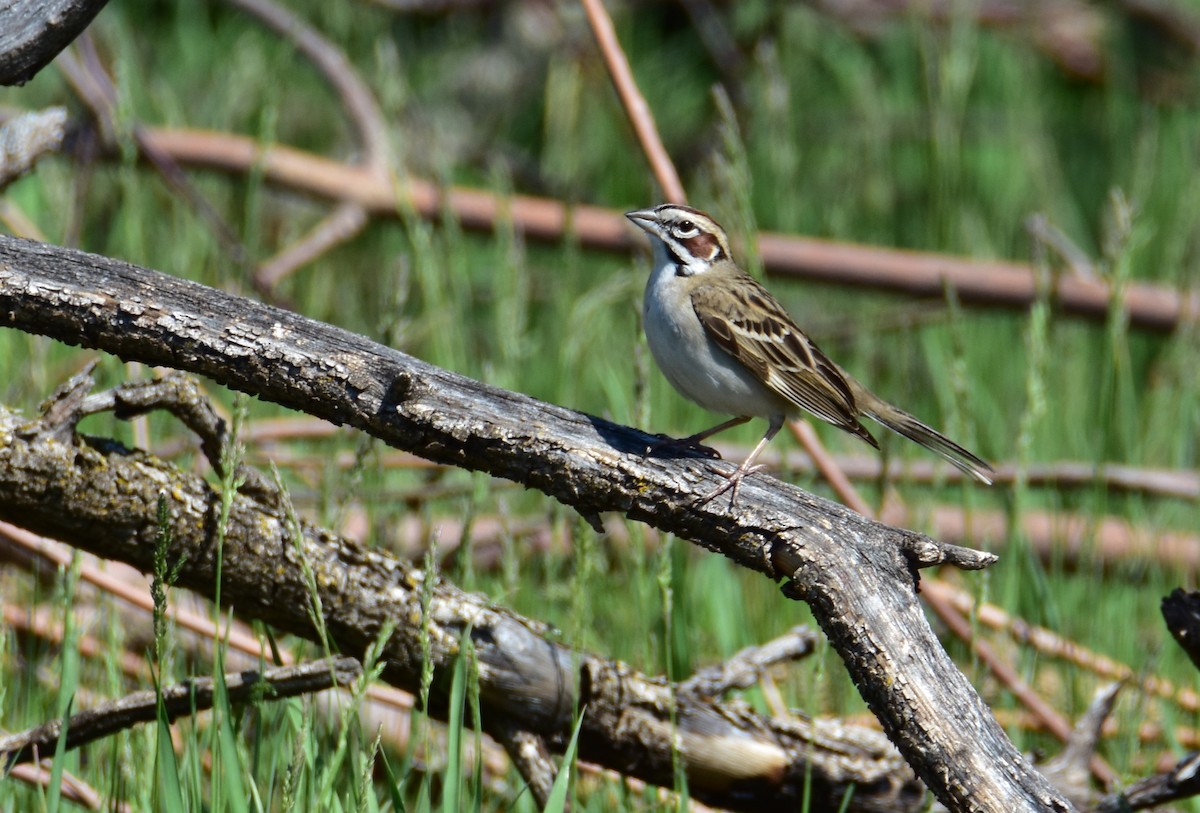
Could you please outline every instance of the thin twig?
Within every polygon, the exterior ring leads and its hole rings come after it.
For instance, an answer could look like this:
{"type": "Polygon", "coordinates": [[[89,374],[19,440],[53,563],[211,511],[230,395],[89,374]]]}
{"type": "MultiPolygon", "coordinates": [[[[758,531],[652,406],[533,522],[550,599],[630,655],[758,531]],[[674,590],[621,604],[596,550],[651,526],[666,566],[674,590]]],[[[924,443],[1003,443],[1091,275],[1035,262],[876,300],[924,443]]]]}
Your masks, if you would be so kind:
{"type": "Polygon", "coordinates": [[[1081,809],[1086,809],[1093,797],[1090,779],[1090,767],[1095,764],[1096,756],[1104,725],[1111,715],[1122,683],[1110,683],[1097,690],[1087,710],[1076,721],[1063,749],[1051,759],[1040,765],[1041,771],[1081,809]]]}
{"type": "Polygon", "coordinates": [[[620,46],[611,20],[601,0],[581,0],[589,22],[622,105],[630,119],[640,144],[666,200],[683,204],[687,200],[685,191],[673,164],[662,142],[650,108],[637,86],[628,60],[620,46]]]}
{"type": "Polygon", "coordinates": [[[500,727],[498,738],[521,775],[526,781],[537,805],[541,810],[546,808],[557,771],[544,737],[535,733],[506,724],[500,727]]]}
{"type": "Polygon", "coordinates": [[[339,204],[317,224],[298,240],[261,263],[254,274],[255,289],[267,295],[286,277],[331,249],[348,241],[361,232],[368,222],[368,214],[360,204],[345,202],[339,204]]]}
{"type": "MultiPolygon", "coordinates": [[[[105,813],[132,813],[133,809],[129,803],[116,801],[110,797],[105,797],[83,780],[64,770],[60,784],[62,799],[76,803],[86,810],[105,811],[105,813]]],[[[49,787],[52,774],[51,769],[40,764],[17,764],[4,776],[34,787],[44,788],[49,787]]]]}
{"type": "Polygon", "coordinates": [[[1200,795],[1200,753],[1192,753],[1183,758],[1168,772],[1143,780],[1103,799],[1094,809],[1094,813],[1123,813],[1155,807],[1168,803],[1200,795]]]}
{"type": "Polygon", "coordinates": [[[974,616],[982,625],[1008,634],[1017,642],[1031,647],[1041,655],[1068,662],[1105,680],[1134,685],[1146,694],[1169,701],[1188,713],[1200,712],[1200,695],[1192,689],[1179,687],[1162,677],[1137,672],[1129,665],[1100,654],[1076,642],[1065,638],[1052,631],[1011,615],[995,605],[978,602],[966,592],[939,579],[927,579],[922,582],[922,593],[936,595],[956,608],[961,614],[974,616]]]}
{"type": "Polygon", "coordinates": [[[765,643],[743,649],[721,663],[697,671],[679,686],[680,693],[693,693],[703,697],[719,697],[732,690],[748,688],[760,680],[765,670],[781,662],[798,660],[812,653],[817,645],[817,635],[807,627],[799,626],[793,628],[783,635],[765,643]]]}
{"type": "MultiPolygon", "coordinates": [[[[1026,310],[1038,297],[1034,271],[1027,263],[966,258],[952,255],[887,248],[765,232],[758,233],[759,255],[769,275],[874,289],[942,301],[947,287],[953,288],[962,305],[1026,310]]],[[[359,202],[373,214],[396,218],[397,185],[382,180],[369,171],[283,146],[262,145],[247,137],[209,131],[145,128],[143,135],[182,163],[242,174],[260,169],[267,181],[318,196],[359,202]]],[[[492,192],[461,187],[444,187],[409,176],[399,186],[414,213],[435,220],[451,212],[466,230],[492,230],[502,221],[530,240],[560,241],[570,234],[584,247],[625,253],[642,245],[620,212],[589,205],[570,205],[558,200],[521,195],[498,195],[492,192]]],[[[1200,320],[1200,291],[1179,291],[1164,285],[1131,282],[1125,284],[1122,306],[1131,327],[1164,333],[1200,320]]],[[[1112,292],[1107,282],[1062,274],[1053,281],[1053,302],[1060,312],[1097,321],[1110,319],[1112,292]]]]}
{"type": "MultiPolygon", "coordinates": [[[[1027,708],[1040,720],[1045,729],[1063,742],[1067,742],[1072,732],[1071,724],[1030,687],[1011,665],[1004,659],[985,641],[976,636],[967,618],[938,594],[930,592],[922,592],[926,602],[957,637],[969,644],[979,658],[999,681],[1027,708]]],[[[1097,755],[1091,762],[1092,773],[1106,785],[1116,780],[1117,774],[1097,755]]]]}
{"type": "MultiPolygon", "coordinates": [[[[301,665],[269,668],[260,672],[252,670],[226,674],[224,680],[230,703],[252,702],[255,698],[275,699],[313,693],[337,686],[348,687],[361,673],[361,664],[355,658],[339,658],[333,662],[321,661],[301,665]],[[265,694],[261,690],[264,683],[269,689],[265,694]]],[[[70,716],[67,723],[65,748],[72,749],[156,718],[158,712],[159,694],[148,689],[70,716]]],[[[55,720],[23,732],[0,737],[0,759],[8,766],[21,762],[37,761],[52,754],[63,729],[62,720],[55,720]]],[[[213,707],[215,693],[214,678],[196,678],[161,690],[161,699],[170,720],[213,707]]]]}
{"type": "Polygon", "coordinates": [[[874,512],[854,487],[834,456],[825,448],[809,421],[801,419],[787,422],[789,429],[805,450],[815,469],[826,481],[845,505],[867,516],[873,516],[874,512]]]}
{"type": "MultiPolygon", "coordinates": [[[[363,146],[363,168],[384,180],[388,180],[389,160],[387,124],[379,105],[342,50],[292,12],[270,0],[228,0],[231,4],[254,16],[295,45],[299,53],[308,59],[328,81],[343,104],[363,146]]],[[[269,295],[282,279],[330,249],[347,241],[362,231],[368,220],[368,213],[361,204],[343,200],[336,208],[296,242],[260,264],[254,275],[254,286],[261,292],[269,295]]]]}
{"type": "MultiPolygon", "coordinates": [[[[76,42],[81,58],[68,51],[60,55],[56,64],[76,93],[91,112],[105,142],[114,147],[118,136],[116,117],[116,89],[91,45],[91,39],[86,33],[76,42]]],[[[190,181],[180,168],[174,157],[160,148],[154,140],[146,137],[146,131],[136,124],[129,128],[129,134],[141,155],[159,174],[169,187],[182,197],[213,231],[229,253],[235,264],[242,265],[247,261],[248,253],[233,229],[210,202],[190,181]]]]}

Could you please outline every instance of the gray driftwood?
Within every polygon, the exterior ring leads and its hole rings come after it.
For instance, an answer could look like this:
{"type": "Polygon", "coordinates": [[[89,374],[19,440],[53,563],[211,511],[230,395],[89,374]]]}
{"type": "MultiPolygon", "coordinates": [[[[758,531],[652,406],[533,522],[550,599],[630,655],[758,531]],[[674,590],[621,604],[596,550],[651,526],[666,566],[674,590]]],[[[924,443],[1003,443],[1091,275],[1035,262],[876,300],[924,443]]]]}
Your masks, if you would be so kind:
{"type": "MultiPolygon", "coordinates": [[[[353,425],[395,446],[434,460],[510,479],[539,490],[596,520],[600,512],[615,511],[683,537],[786,584],[788,594],[806,601],[886,732],[924,781],[951,810],[1070,810],[1072,805],[1019,754],[932,632],[917,600],[918,568],[940,564],[979,569],[995,561],[990,554],[943,544],[921,535],[872,522],[842,507],[768,477],[749,477],[734,508],[719,500],[696,509],[694,499],[715,487],[731,466],[697,458],[649,459],[641,454],[652,438],[638,431],[465,378],[338,328],[118,261],[27,241],[0,237],[0,324],[104,350],[124,358],[200,373],[220,383],[335,422],[353,425]]],[[[130,537],[128,555],[147,540],[130,537]]]]}
{"type": "MultiPolygon", "coordinates": [[[[724,808],[753,811],[796,810],[808,788],[813,810],[836,810],[853,785],[848,811],[910,813],[920,809],[926,792],[880,732],[827,720],[767,719],[736,703],[721,703],[688,686],[672,687],[616,662],[576,652],[555,642],[546,626],[504,610],[483,596],[471,595],[381,551],[365,548],[320,528],[301,523],[298,540],[290,530],[284,499],[258,481],[235,496],[223,545],[222,598],[239,613],[314,640],[312,589],[317,592],[328,637],[340,652],[362,658],[370,645],[394,627],[381,651],[384,679],[415,694],[421,687],[424,634],[435,673],[430,712],[446,719],[447,680],[467,634],[475,651],[484,727],[506,746],[543,805],[556,770],[547,753],[564,749],[577,708],[587,708],[579,741],[579,755],[616,771],[669,787],[674,784],[674,741],[693,797],[724,808]]],[[[48,400],[39,419],[28,421],[0,406],[0,517],[146,571],[153,570],[159,499],[165,500],[171,535],[168,565],[179,568],[175,583],[211,596],[215,587],[215,528],[221,497],[204,479],[145,453],[128,450],[110,441],[76,435],[78,419],[106,408],[127,417],[155,408],[168,409],[202,434],[203,447],[214,448],[212,413],[196,386],[177,374],[161,381],[138,382],[92,396],[90,372],[85,370],[48,400]]],[[[802,653],[802,647],[789,647],[783,644],[740,658],[765,664],[802,653]]]]}

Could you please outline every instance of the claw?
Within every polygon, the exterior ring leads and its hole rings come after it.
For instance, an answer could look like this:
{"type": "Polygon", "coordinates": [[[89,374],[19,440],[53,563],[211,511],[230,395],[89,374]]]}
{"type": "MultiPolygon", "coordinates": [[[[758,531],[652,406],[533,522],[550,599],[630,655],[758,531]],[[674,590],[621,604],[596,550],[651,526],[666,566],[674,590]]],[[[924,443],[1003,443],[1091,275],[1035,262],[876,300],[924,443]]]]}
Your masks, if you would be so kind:
{"type": "MultiPolygon", "coordinates": [[[[736,469],[722,484],[707,494],[693,501],[692,506],[698,508],[708,503],[728,491],[732,491],[729,504],[731,508],[736,504],[742,480],[747,476],[761,470],[766,467],[761,464],[749,466],[744,464],[736,469]]],[[[715,473],[717,469],[710,467],[715,473]]]]}

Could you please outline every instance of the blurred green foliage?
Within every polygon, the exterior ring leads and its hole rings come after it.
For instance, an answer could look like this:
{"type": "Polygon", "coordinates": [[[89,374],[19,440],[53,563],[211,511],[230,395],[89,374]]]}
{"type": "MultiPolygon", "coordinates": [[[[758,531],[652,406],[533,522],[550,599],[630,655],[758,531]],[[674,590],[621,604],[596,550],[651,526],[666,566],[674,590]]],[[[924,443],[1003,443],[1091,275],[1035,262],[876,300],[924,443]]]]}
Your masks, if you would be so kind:
{"type": "MultiPolygon", "coordinates": [[[[737,62],[723,65],[676,3],[614,4],[618,35],[693,202],[724,221],[752,259],[755,228],[985,258],[1029,259],[1026,217],[1043,213],[1109,278],[1194,287],[1200,221],[1200,111],[1187,86],[1164,99],[1146,84],[1162,75],[1138,30],[1114,13],[1101,41],[1109,71],[1098,83],[1068,75],[1019,31],[984,30],[964,14],[939,24],[899,14],[866,38],[808,5],[753,0],[716,8],[718,31],[737,62]],[[1132,205],[1128,231],[1112,227],[1114,189],[1132,205]]],[[[691,433],[715,420],[671,391],[646,357],[636,316],[648,260],[593,254],[572,243],[530,244],[502,223],[493,235],[464,232],[451,218],[434,225],[403,214],[382,220],[286,279],[277,293],[300,312],[388,341],[409,353],[491,383],[658,432],[691,433]]],[[[890,295],[778,280],[771,286],[829,354],[876,390],[996,461],[1118,463],[1195,468],[1199,421],[1194,327],[1166,336],[1130,332],[1115,315],[1106,325],[1065,318],[1048,305],[1032,314],[907,301],[890,295]]],[[[373,91],[387,123],[396,170],[443,182],[621,208],[657,203],[658,193],[577,7],[569,4],[513,3],[428,15],[308,1],[292,8],[342,50],[373,91]]],[[[417,473],[387,468],[376,445],[344,435],[288,445],[295,454],[356,456],[348,469],[330,463],[285,474],[300,511],[323,523],[362,517],[375,544],[389,546],[401,516],[502,516],[511,528],[544,521],[561,544],[531,549],[532,536],[510,533],[493,567],[452,556],[448,574],[466,587],[559,627],[566,642],[677,678],[807,620],[807,611],[757,576],[737,571],[720,558],[629,524],[623,539],[597,538],[576,516],[542,497],[463,472],[417,473]]],[[[147,2],[110,4],[89,33],[116,83],[123,158],[48,161],[5,193],[51,240],[247,293],[250,268],[236,262],[209,225],[127,147],[136,125],[213,128],[353,161],[361,145],[336,95],[292,45],[229,5],[147,2]]],[[[1000,565],[959,580],[981,598],[1139,668],[1195,682],[1156,616],[1159,597],[1195,575],[1146,561],[1101,565],[1089,552],[1040,554],[1021,532],[968,542],[1002,552],[1000,565]]],[[[336,780],[321,772],[320,752],[347,732],[300,700],[223,715],[263,740],[234,747],[259,809],[393,809],[397,798],[419,811],[443,805],[438,765],[386,751],[387,771],[372,771],[372,732],[353,729],[351,754],[336,780]]],[[[1110,514],[1145,534],[1197,528],[1196,504],[1102,489],[892,487],[886,496],[868,482],[868,500],[903,499],[920,529],[943,504],[974,511],[1078,513],[1094,525],[1110,514]]],[[[254,264],[274,255],[315,225],[330,206],[245,178],[194,171],[188,175],[240,238],[254,264]]],[[[62,653],[6,632],[0,639],[2,727],[15,730],[51,716],[58,696],[38,671],[62,669],[62,653]]],[[[29,410],[91,354],[10,331],[0,333],[0,399],[29,410]]],[[[141,810],[162,801],[127,766],[154,758],[153,731],[135,731],[68,758],[68,769],[141,810]]],[[[812,714],[866,714],[835,655],[824,652],[778,676],[786,703],[812,714]]],[[[1072,666],[1014,647],[1006,649],[1028,680],[1069,716],[1081,712],[1098,680],[1072,666]]],[[[1145,715],[1196,727],[1195,716],[1130,694],[1118,711],[1121,732],[1104,754],[1127,777],[1153,768],[1132,730],[1145,715]]],[[[184,721],[178,779],[186,809],[237,809],[229,796],[212,797],[201,754],[211,737],[184,721]]],[[[52,67],[23,88],[0,91],[0,105],[27,110],[54,103],[84,110],[52,67]]],[[[455,761],[452,781],[479,783],[461,795],[494,810],[534,809],[515,774],[504,792],[455,761]]],[[[0,570],[4,600],[65,610],[72,596],[0,570]]],[[[667,809],[668,804],[629,791],[597,792],[594,782],[579,809],[667,809]]],[[[998,710],[1016,707],[958,641],[947,645],[998,710]]],[[[102,664],[82,662],[79,683],[107,696],[129,689],[102,664]]],[[[36,791],[0,783],[0,809],[40,805],[36,791]]],[[[130,427],[100,416],[84,430],[133,442],[130,427]]],[[[107,385],[140,373],[106,358],[99,369],[107,385]]],[[[156,415],[148,424],[154,442],[182,433],[173,421],[156,415]]],[[[1056,750],[1049,739],[1014,727],[1019,746],[1056,750]]],[[[821,429],[834,450],[865,453],[854,439],[821,429]]],[[[167,681],[207,668],[177,657],[167,681]]],[[[917,459],[924,451],[889,440],[888,455],[917,459]]],[[[253,403],[250,421],[281,414],[271,405],[253,403]]],[[[120,651],[122,631],[90,629],[120,651]]],[[[749,444],[762,429],[756,422],[732,438],[749,444]]],[[[747,699],[766,711],[764,694],[752,689],[747,699]]],[[[471,675],[456,678],[470,702],[471,675]]]]}

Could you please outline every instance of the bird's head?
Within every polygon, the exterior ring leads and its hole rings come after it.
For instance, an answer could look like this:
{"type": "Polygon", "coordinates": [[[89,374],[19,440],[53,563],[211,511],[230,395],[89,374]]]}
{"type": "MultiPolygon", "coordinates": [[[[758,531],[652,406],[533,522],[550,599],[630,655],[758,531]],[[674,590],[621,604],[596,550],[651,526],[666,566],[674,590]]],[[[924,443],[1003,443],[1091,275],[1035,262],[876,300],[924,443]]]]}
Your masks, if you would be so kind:
{"type": "Polygon", "coordinates": [[[722,260],[732,259],[727,236],[723,228],[710,216],[696,209],[678,204],[663,204],[652,208],[628,212],[625,216],[648,234],[658,260],[672,262],[677,268],[677,273],[691,275],[705,272],[722,260]]]}

